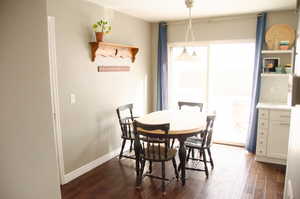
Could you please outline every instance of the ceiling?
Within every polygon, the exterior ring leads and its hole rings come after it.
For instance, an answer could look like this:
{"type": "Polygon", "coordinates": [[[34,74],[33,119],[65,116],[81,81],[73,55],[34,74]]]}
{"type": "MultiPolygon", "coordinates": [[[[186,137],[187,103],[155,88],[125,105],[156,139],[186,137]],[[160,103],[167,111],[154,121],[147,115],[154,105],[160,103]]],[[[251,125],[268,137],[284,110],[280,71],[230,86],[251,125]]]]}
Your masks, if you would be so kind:
{"type": "MultiPolygon", "coordinates": [[[[147,21],[155,22],[164,20],[167,21],[186,19],[188,14],[188,11],[185,6],[184,0],[88,0],[99,4],[106,8],[110,8],[127,14],[133,16],[143,19],[147,21]]],[[[271,11],[282,10],[295,9],[297,0],[193,0],[196,2],[192,11],[193,18],[207,17],[220,16],[235,15],[240,14],[255,13],[265,11],[271,11]]]]}

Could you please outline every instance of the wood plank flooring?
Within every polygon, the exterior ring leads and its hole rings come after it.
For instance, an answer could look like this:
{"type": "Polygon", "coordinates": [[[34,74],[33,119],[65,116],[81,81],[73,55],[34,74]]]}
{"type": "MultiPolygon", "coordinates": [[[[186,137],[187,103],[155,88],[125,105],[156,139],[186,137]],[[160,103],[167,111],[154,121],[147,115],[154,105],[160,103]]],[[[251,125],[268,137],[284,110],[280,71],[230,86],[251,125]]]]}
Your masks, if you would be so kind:
{"type": "MultiPolygon", "coordinates": [[[[256,162],[253,155],[246,152],[241,148],[222,145],[214,145],[212,149],[212,154],[215,161],[215,166],[214,170],[210,171],[210,177],[206,179],[204,172],[187,171],[187,176],[186,185],[183,187],[180,182],[175,179],[166,184],[167,196],[162,196],[160,188],[161,182],[157,180],[148,178],[144,178],[141,190],[135,190],[135,177],[134,160],[122,159],[120,162],[117,157],[111,160],[82,176],[67,184],[62,187],[62,199],[137,199],[152,199],[156,198],[189,199],[281,199],[283,195],[285,168],[281,166],[256,162]]],[[[174,175],[174,171],[171,163],[167,163],[166,174],[171,179],[174,175]]],[[[154,174],[159,175],[161,166],[158,164],[153,164],[154,174]]]]}

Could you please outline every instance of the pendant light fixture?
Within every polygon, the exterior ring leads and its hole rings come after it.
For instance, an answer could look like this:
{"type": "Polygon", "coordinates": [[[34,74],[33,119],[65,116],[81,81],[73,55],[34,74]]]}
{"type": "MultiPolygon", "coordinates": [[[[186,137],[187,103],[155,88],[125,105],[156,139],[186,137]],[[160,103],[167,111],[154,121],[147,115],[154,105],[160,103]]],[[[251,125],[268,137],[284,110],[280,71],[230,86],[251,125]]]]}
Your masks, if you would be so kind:
{"type": "MultiPolygon", "coordinates": [[[[189,18],[185,35],[185,42],[187,45],[190,41],[191,42],[195,41],[195,37],[194,34],[192,27],[192,15],[191,10],[193,6],[194,2],[194,0],[185,0],[185,4],[189,11],[189,18]]],[[[186,46],[184,46],[184,48],[182,52],[177,58],[178,61],[194,61],[197,59],[197,55],[195,51],[194,50],[192,54],[188,53],[186,46]]]]}

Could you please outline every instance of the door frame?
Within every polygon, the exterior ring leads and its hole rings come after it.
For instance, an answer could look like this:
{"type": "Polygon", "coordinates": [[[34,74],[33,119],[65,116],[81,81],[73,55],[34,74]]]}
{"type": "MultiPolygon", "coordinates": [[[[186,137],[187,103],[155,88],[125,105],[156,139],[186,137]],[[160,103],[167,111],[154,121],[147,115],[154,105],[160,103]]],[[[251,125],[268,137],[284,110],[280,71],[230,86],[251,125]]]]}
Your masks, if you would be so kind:
{"type": "MultiPolygon", "coordinates": [[[[210,106],[210,85],[211,87],[210,81],[211,77],[210,76],[210,66],[212,58],[210,54],[210,45],[215,44],[222,44],[239,43],[243,43],[254,42],[255,44],[255,38],[251,38],[247,39],[243,39],[223,40],[217,40],[203,41],[183,42],[174,42],[168,43],[168,63],[169,67],[168,71],[168,75],[172,73],[172,68],[169,66],[172,66],[172,48],[176,47],[193,46],[204,46],[208,48],[208,52],[207,63],[208,64],[207,69],[207,97],[206,101],[207,99],[206,111],[208,111],[210,106]]],[[[243,147],[245,146],[245,143],[232,142],[222,141],[214,141],[214,143],[227,145],[243,147]]],[[[168,80],[169,86],[171,83],[171,77],[169,77],[168,80]]],[[[169,97],[169,102],[170,104],[171,100],[169,97]]],[[[170,92],[170,89],[168,89],[168,92],[170,92]]]]}
{"type": "Polygon", "coordinates": [[[59,97],[58,76],[58,72],[56,52],[56,48],[55,27],[55,17],[51,16],[48,16],[48,35],[49,57],[49,61],[50,81],[51,95],[52,115],[53,123],[54,139],[56,154],[57,161],[57,165],[59,172],[60,183],[61,185],[65,184],[65,179],[64,174],[65,174],[63,153],[62,136],[62,135],[60,119],[60,102],[59,97]]]}

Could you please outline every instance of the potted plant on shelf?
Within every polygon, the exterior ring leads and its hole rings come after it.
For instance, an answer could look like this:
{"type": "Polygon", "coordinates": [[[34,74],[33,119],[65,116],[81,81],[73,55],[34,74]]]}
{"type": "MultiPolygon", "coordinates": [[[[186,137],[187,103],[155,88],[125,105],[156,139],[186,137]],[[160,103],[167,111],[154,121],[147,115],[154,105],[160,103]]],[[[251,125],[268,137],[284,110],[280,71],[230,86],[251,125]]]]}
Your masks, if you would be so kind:
{"type": "Polygon", "coordinates": [[[92,26],[96,36],[96,41],[98,42],[102,42],[103,40],[104,34],[107,34],[111,32],[112,28],[110,24],[107,20],[101,19],[102,20],[98,21],[92,26]]]}

